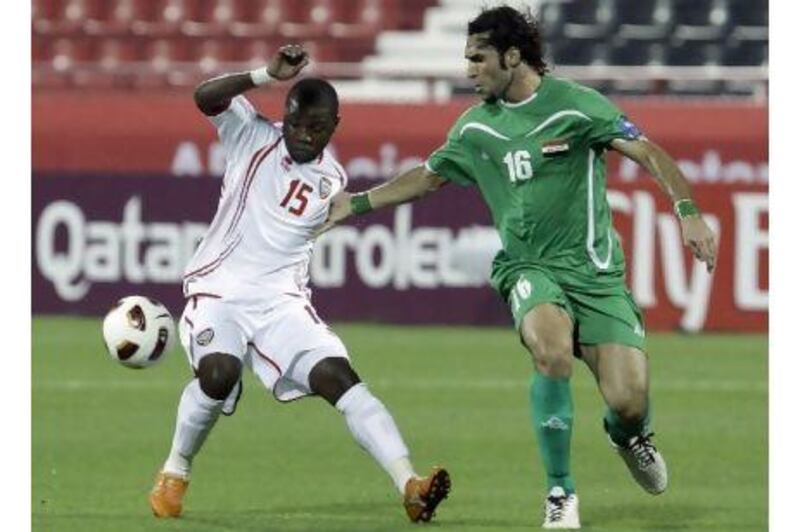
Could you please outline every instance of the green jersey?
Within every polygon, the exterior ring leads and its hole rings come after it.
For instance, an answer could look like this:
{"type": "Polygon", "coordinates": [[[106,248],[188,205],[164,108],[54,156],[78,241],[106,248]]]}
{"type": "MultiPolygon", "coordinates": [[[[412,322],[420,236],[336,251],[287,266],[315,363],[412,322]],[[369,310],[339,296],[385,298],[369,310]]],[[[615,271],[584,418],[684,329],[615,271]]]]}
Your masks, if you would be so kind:
{"type": "Polygon", "coordinates": [[[543,267],[557,275],[564,286],[600,288],[604,285],[618,285],[624,277],[624,256],[612,224],[610,209],[606,197],[606,167],[604,154],[610,142],[615,138],[636,139],[641,134],[614,104],[596,91],[573,82],[545,75],[537,91],[524,102],[514,103],[500,101],[475,105],[462,114],[450,131],[446,143],[429,157],[426,166],[441,177],[465,186],[477,185],[489,208],[503,246],[495,261],[494,270],[512,268],[516,262],[543,267]]]}

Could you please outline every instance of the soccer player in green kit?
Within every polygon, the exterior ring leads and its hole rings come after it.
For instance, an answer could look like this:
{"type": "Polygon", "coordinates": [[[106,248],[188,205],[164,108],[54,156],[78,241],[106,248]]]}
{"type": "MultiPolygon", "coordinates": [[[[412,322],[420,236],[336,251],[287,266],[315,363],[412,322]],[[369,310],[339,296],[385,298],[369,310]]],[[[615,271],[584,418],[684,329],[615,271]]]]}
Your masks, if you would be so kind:
{"type": "Polygon", "coordinates": [[[645,334],[641,313],[625,285],[625,258],[613,226],[606,196],[605,152],[611,148],[636,161],[654,176],[674,203],[684,242],[711,272],[715,264],[716,238],[692,201],[690,187],[673,160],[659,147],[645,138],[614,104],[593,89],[550,75],[542,57],[542,46],[535,18],[510,7],[502,6],[485,10],[469,23],[466,47],[467,73],[483,101],[464,112],[448,133],[447,141],[429,157],[426,163],[362,194],[340,194],[331,207],[327,228],[353,215],[421,198],[449,182],[478,187],[501,238],[502,248],[493,261],[491,283],[509,306],[522,342],[531,354],[535,370],[530,386],[531,417],[547,479],[544,529],[580,529],[577,494],[570,469],[570,444],[573,421],[573,406],[569,384],[575,355],[581,358],[593,372],[608,408],[602,423],[612,445],[639,484],[651,494],[661,493],[668,487],[666,462],[651,441],[648,394],[648,362],[644,352],[645,334]]]}

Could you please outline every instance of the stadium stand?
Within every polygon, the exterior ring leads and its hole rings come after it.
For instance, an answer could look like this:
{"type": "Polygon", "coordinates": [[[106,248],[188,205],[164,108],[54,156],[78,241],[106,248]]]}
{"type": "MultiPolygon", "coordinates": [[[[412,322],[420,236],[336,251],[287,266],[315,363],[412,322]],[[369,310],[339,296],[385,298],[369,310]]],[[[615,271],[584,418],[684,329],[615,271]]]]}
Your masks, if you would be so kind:
{"type": "Polygon", "coordinates": [[[587,0],[583,2],[572,2],[560,4],[555,4],[562,6],[564,23],[561,37],[567,40],[583,40],[596,41],[611,35],[616,18],[616,12],[613,0],[587,0]]]}
{"type": "MultiPolygon", "coordinates": [[[[193,84],[203,77],[225,69],[248,68],[265,60],[280,44],[290,41],[304,43],[312,51],[315,73],[337,79],[361,80],[373,89],[382,81],[450,79],[457,94],[463,73],[463,38],[467,22],[484,2],[475,0],[198,0],[32,0],[32,40],[33,82],[35,87],[151,87],[193,84]]],[[[766,82],[768,35],[767,0],[541,0],[532,4],[540,17],[548,58],[558,72],[569,73],[607,90],[647,94],[664,90],[681,94],[749,94],[766,82]],[[645,80],[632,84],[631,68],[647,67],[638,71],[645,80]]]]}
{"type": "Polygon", "coordinates": [[[618,24],[617,37],[627,42],[634,41],[644,41],[654,42],[667,38],[671,29],[673,6],[671,0],[617,0],[617,20],[618,24]]]}
{"type": "Polygon", "coordinates": [[[727,33],[728,12],[726,8],[726,0],[674,0],[673,9],[673,17],[675,26],[673,32],[673,40],[678,46],[682,42],[690,42],[695,41],[712,43],[719,42],[727,33]]]}

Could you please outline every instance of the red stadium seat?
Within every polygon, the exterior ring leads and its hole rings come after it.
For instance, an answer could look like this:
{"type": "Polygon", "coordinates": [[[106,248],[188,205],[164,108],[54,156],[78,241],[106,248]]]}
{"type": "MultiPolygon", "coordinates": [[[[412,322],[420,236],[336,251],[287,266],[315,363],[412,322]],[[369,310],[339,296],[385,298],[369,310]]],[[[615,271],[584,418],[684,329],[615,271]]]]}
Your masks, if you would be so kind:
{"type": "Polygon", "coordinates": [[[60,22],[63,18],[65,0],[32,0],[32,27],[34,32],[43,34],[50,33],[53,27],[60,22]]]}
{"type": "Polygon", "coordinates": [[[217,0],[216,2],[206,1],[202,4],[202,9],[198,9],[182,23],[181,28],[182,33],[191,36],[220,36],[226,34],[231,23],[236,17],[239,4],[233,0],[217,0]]]}
{"type": "Polygon", "coordinates": [[[274,48],[268,44],[264,39],[257,39],[249,42],[245,47],[241,48],[243,51],[239,57],[240,60],[247,63],[250,68],[254,68],[262,66],[268,63],[274,52],[274,48]]]}
{"type": "Polygon", "coordinates": [[[416,30],[422,27],[425,11],[430,7],[438,3],[437,0],[402,0],[402,9],[397,10],[396,23],[391,26],[392,29],[407,30],[416,30]]]}
{"type": "Polygon", "coordinates": [[[284,19],[290,0],[238,0],[237,20],[230,25],[230,34],[239,37],[263,37],[275,34],[281,21],[284,19]]]}
{"type": "Polygon", "coordinates": [[[221,72],[221,65],[231,60],[228,43],[222,40],[212,39],[207,39],[192,47],[198,52],[194,59],[195,66],[198,67],[205,77],[221,72]]]}
{"type": "Polygon", "coordinates": [[[329,34],[334,37],[359,37],[374,36],[384,27],[384,23],[391,18],[383,10],[386,2],[382,0],[354,0],[349,2],[338,1],[333,3],[334,12],[332,17],[333,21],[329,26],[329,34]]]}
{"type": "Polygon", "coordinates": [[[57,72],[45,67],[37,67],[32,70],[32,83],[36,88],[57,89],[67,88],[71,86],[71,77],[69,73],[63,72],[57,72]]]}
{"type": "Polygon", "coordinates": [[[181,38],[160,38],[147,43],[145,47],[144,60],[149,63],[151,68],[156,71],[166,71],[177,65],[190,63],[193,60],[191,47],[193,43],[181,38]]]}
{"type": "Polygon", "coordinates": [[[349,63],[359,63],[367,55],[374,53],[375,47],[375,39],[370,36],[366,37],[331,37],[324,39],[318,39],[314,41],[316,51],[312,56],[315,61],[320,62],[349,63]]]}
{"type": "Polygon", "coordinates": [[[87,16],[88,4],[87,0],[59,0],[52,2],[42,2],[37,10],[42,15],[37,15],[38,18],[33,21],[33,29],[35,33],[58,35],[67,35],[79,32],[87,16]],[[47,9],[43,8],[47,5],[47,9]]]}
{"type": "Polygon", "coordinates": [[[101,40],[98,46],[95,55],[97,64],[103,69],[108,70],[113,70],[130,63],[136,62],[140,58],[139,44],[135,39],[115,38],[110,38],[101,40]]]}
{"type": "Polygon", "coordinates": [[[332,0],[299,0],[291,4],[291,9],[286,11],[286,17],[279,27],[281,35],[289,39],[310,39],[322,37],[327,33],[327,27],[331,21],[332,11],[332,0]]]}
{"type": "Polygon", "coordinates": [[[262,39],[252,39],[232,38],[228,37],[223,39],[215,39],[221,44],[219,60],[226,63],[246,63],[255,56],[263,55],[265,51],[271,49],[270,41],[262,39]]]}
{"type": "Polygon", "coordinates": [[[161,38],[148,41],[145,46],[143,57],[145,62],[149,64],[147,68],[138,73],[133,82],[136,87],[145,88],[161,87],[169,85],[189,85],[194,81],[190,71],[195,69],[193,49],[194,43],[189,39],[177,37],[178,38],[161,38]]]}
{"type": "Polygon", "coordinates": [[[106,88],[130,85],[136,74],[129,68],[137,58],[138,43],[131,39],[122,39],[110,38],[97,41],[92,64],[76,70],[71,77],[74,85],[83,87],[106,88]]]}
{"type": "Polygon", "coordinates": [[[44,18],[43,7],[43,0],[32,0],[31,5],[31,19],[32,23],[39,18],[44,18]]]}
{"type": "Polygon", "coordinates": [[[63,72],[69,71],[77,65],[86,64],[92,59],[92,43],[90,39],[72,38],[68,38],[65,37],[54,40],[50,46],[47,46],[44,58],[53,70],[63,72]]]}
{"type": "Polygon", "coordinates": [[[91,63],[95,58],[95,44],[93,39],[84,37],[70,37],[69,40],[70,41],[72,50],[71,55],[74,62],[80,64],[84,64],[91,63]]]}
{"type": "Polygon", "coordinates": [[[132,31],[136,34],[151,37],[163,37],[177,33],[180,25],[184,20],[186,16],[186,0],[155,0],[151,6],[154,9],[142,10],[140,13],[139,18],[132,23],[132,31]]]}
{"type": "Polygon", "coordinates": [[[49,57],[49,50],[51,43],[49,39],[38,36],[34,36],[31,43],[32,45],[31,55],[33,63],[44,63],[49,57]]]}
{"type": "Polygon", "coordinates": [[[130,33],[132,24],[138,18],[140,7],[143,3],[135,0],[117,0],[105,2],[104,9],[100,9],[95,13],[88,17],[84,24],[84,29],[87,34],[102,36],[122,36],[130,33]]]}

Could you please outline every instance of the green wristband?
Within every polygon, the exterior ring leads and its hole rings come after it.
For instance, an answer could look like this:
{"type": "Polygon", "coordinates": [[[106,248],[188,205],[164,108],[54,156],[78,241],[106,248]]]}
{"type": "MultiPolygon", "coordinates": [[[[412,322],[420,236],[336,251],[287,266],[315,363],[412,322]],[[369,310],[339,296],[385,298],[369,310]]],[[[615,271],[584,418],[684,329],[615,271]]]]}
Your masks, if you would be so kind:
{"type": "Polygon", "coordinates": [[[358,215],[365,214],[370,212],[374,209],[371,204],[367,193],[355,194],[351,196],[351,209],[354,215],[358,215]]]}
{"type": "Polygon", "coordinates": [[[691,199],[682,199],[674,202],[674,209],[675,213],[679,219],[683,219],[687,218],[691,216],[698,216],[700,213],[698,209],[694,203],[691,199]]]}

